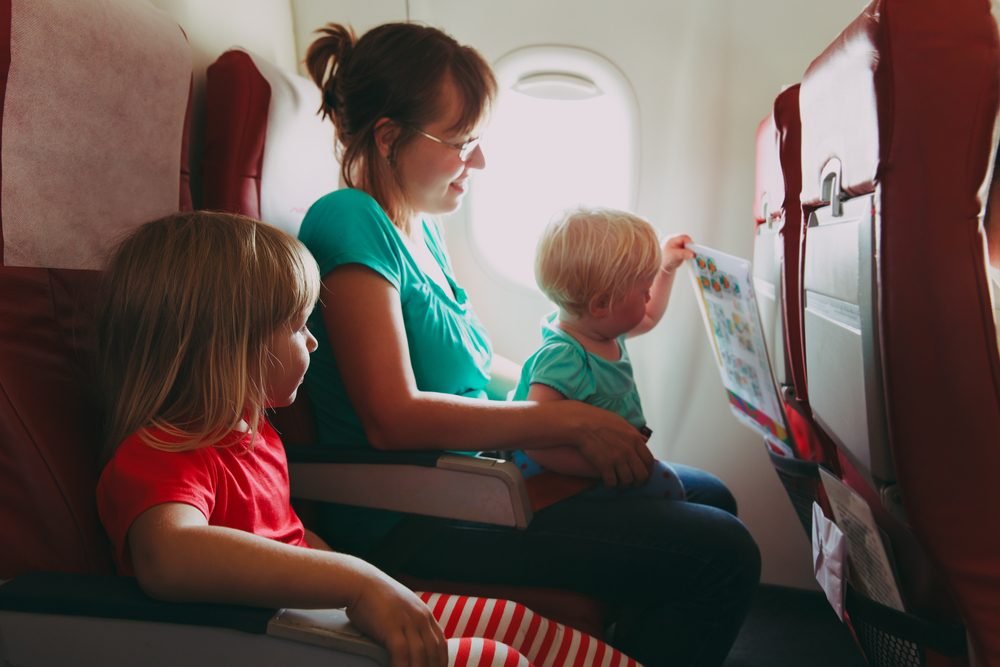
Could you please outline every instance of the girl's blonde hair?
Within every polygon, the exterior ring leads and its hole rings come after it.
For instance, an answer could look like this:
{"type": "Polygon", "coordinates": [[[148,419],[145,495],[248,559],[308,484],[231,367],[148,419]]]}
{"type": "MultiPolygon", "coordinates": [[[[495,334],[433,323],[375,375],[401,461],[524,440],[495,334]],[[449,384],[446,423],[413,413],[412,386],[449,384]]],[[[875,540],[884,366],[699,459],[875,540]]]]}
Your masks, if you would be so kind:
{"type": "Polygon", "coordinates": [[[584,315],[594,298],[606,297],[611,306],[641,280],[654,278],[662,263],[662,250],[655,230],[650,223],[630,213],[613,209],[581,208],[565,213],[547,225],[538,244],[535,263],[536,282],[545,295],[561,309],[576,317],[584,315]]]}
{"type": "Polygon", "coordinates": [[[396,156],[405,145],[417,137],[417,130],[441,117],[441,85],[450,78],[458,90],[462,111],[452,130],[462,133],[469,131],[486,115],[496,93],[496,82],[489,64],[475,49],[461,44],[437,28],[411,23],[387,23],[371,29],[358,38],[349,26],[331,22],[316,31],[320,36],[308,47],[305,64],[310,76],[322,92],[321,114],[333,120],[342,164],[342,179],[349,186],[365,190],[380,204],[394,224],[405,231],[413,214],[404,198],[395,167],[396,156]],[[387,159],[381,157],[376,142],[377,122],[385,117],[399,124],[400,132],[387,159]]]}
{"type": "Polygon", "coordinates": [[[98,313],[99,353],[108,413],[106,459],[128,435],[138,432],[146,443],[161,450],[183,451],[219,441],[245,418],[255,433],[266,406],[266,381],[269,337],[317,302],[321,279],[314,259],[301,243],[281,230],[246,217],[218,212],[176,213],[139,227],[116,248],[104,273],[98,313]],[[157,439],[150,430],[160,429],[167,437],[157,439]]]}

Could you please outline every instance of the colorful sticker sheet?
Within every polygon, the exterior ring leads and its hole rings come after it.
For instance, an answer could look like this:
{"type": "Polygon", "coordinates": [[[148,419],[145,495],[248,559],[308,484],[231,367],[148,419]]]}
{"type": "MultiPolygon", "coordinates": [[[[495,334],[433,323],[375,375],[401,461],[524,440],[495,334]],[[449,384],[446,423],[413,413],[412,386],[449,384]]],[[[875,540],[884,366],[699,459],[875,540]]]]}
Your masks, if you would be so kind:
{"type": "Polygon", "coordinates": [[[743,422],[761,434],[772,451],[783,456],[794,456],[790,437],[770,367],[752,283],[751,264],[747,261],[704,246],[692,244],[687,246],[695,253],[695,259],[689,260],[694,287],[732,411],[743,422]]]}

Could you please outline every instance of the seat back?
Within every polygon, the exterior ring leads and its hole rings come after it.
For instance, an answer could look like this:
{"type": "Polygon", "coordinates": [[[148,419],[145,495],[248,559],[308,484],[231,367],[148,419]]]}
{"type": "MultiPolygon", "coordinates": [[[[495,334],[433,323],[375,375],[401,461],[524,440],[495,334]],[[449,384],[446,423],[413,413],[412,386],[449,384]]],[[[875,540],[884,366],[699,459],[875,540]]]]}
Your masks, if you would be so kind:
{"type": "Polygon", "coordinates": [[[753,203],[754,224],[753,277],[762,328],[775,380],[780,389],[789,385],[790,379],[789,359],[783,333],[784,314],[781,306],[783,288],[782,269],[784,254],[781,231],[784,220],[784,204],[785,192],[778,156],[778,136],[773,114],[769,114],[759,124],[756,137],[755,195],[753,203]]]}
{"type": "Polygon", "coordinates": [[[799,102],[799,85],[795,84],[782,91],[775,100],[772,112],[758,125],[754,206],[755,236],[753,261],[755,285],[774,375],[780,391],[798,457],[806,461],[829,462],[829,453],[817,438],[811,423],[806,376],[802,326],[801,289],[802,267],[801,249],[804,233],[799,197],[801,179],[799,102]]]}
{"type": "Polygon", "coordinates": [[[144,3],[110,0],[65,3],[61,0],[0,0],[0,40],[9,59],[0,59],[2,170],[0,174],[0,499],[0,534],[6,536],[0,554],[0,580],[30,571],[111,572],[110,551],[96,515],[95,497],[101,418],[93,380],[92,348],[93,338],[92,307],[99,268],[113,242],[138,224],[190,205],[186,158],[187,109],[191,83],[191,60],[186,40],[178,25],[144,3]]]}
{"type": "MultiPolygon", "coordinates": [[[[1000,80],[997,28],[988,3],[977,0],[874,0],[806,70],[799,93],[802,130],[802,206],[807,221],[803,278],[804,336],[809,401],[816,421],[837,445],[843,479],[866,499],[890,542],[908,612],[945,622],[956,613],[944,589],[949,590],[968,629],[974,651],[985,664],[1000,664],[1000,616],[995,603],[1000,577],[1000,536],[991,528],[999,506],[991,478],[1000,463],[1000,365],[987,282],[983,209],[994,148],[1000,80]]],[[[913,635],[909,645],[922,660],[947,649],[913,635]]]]}
{"type": "Polygon", "coordinates": [[[775,100],[772,112],[759,123],[756,139],[755,195],[753,205],[755,228],[753,262],[754,284],[773,373],[781,395],[783,409],[792,439],[795,458],[784,456],[769,448],[767,452],[807,534],[811,534],[813,503],[818,501],[826,506],[821,490],[818,464],[836,469],[836,458],[820,439],[809,410],[802,336],[801,283],[801,247],[803,228],[799,199],[801,178],[800,150],[799,85],[795,84],[782,91],[775,100]]]}

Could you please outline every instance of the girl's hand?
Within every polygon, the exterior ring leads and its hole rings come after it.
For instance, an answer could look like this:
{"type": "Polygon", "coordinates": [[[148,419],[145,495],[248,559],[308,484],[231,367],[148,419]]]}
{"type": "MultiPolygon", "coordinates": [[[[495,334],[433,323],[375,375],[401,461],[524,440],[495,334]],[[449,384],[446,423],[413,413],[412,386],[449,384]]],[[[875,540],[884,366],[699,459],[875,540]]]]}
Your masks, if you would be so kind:
{"type": "Polygon", "coordinates": [[[693,243],[691,237],[686,234],[680,234],[666,238],[663,243],[663,259],[662,270],[668,273],[672,273],[686,260],[695,258],[694,252],[685,248],[686,244],[693,243]]]}
{"type": "Polygon", "coordinates": [[[580,435],[576,440],[576,446],[581,455],[596,469],[606,487],[619,487],[638,486],[644,483],[648,478],[654,459],[646,443],[646,437],[624,419],[612,412],[574,401],[566,401],[566,405],[572,405],[574,409],[581,410],[580,435]]]}
{"type": "Polygon", "coordinates": [[[347,607],[346,612],[351,621],[362,632],[383,645],[389,653],[391,667],[446,667],[448,662],[448,652],[443,632],[427,606],[411,591],[389,576],[373,567],[373,573],[366,581],[353,604],[347,607]]]}

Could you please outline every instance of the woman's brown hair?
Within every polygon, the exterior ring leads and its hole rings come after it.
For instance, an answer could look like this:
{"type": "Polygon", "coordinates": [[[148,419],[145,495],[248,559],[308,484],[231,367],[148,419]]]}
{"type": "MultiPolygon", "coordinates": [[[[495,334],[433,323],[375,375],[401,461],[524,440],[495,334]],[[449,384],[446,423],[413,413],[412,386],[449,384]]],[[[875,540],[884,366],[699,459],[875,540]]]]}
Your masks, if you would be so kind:
{"type": "Polygon", "coordinates": [[[316,32],[321,35],[309,46],[305,62],[310,75],[322,91],[321,113],[333,121],[340,150],[342,180],[348,185],[368,192],[381,205],[395,225],[404,229],[414,211],[407,209],[394,168],[395,158],[401,148],[416,135],[413,128],[421,128],[440,117],[440,88],[449,77],[456,87],[462,104],[462,113],[452,130],[467,133],[485,115],[496,93],[496,83],[490,67],[476,50],[463,45],[436,28],[409,23],[389,23],[371,29],[358,39],[351,28],[331,22],[316,32]],[[399,124],[400,132],[386,160],[379,154],[375,133],[377,122],[385,117],[399,124]]]}

